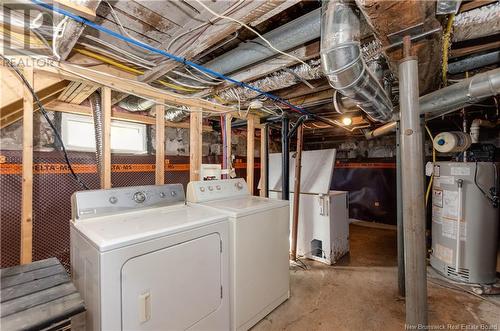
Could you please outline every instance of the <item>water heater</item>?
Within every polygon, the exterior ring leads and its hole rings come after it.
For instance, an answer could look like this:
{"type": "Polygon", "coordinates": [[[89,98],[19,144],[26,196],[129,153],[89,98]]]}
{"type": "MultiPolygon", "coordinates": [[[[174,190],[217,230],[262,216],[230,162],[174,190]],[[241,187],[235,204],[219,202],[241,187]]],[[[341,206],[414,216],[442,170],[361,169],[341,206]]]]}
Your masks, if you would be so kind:
{"type": "Polygon", "coordinates": [[[498,165],[491,162],[436,162],[434,168],[434,175],[432,197],[432,251],[430,260],[431,266],[448,278],[461,282],[486,284],[496,282],[496,265],[499,225],[499,208],[492,203],[490,189],[498,187],[498,165]]]}

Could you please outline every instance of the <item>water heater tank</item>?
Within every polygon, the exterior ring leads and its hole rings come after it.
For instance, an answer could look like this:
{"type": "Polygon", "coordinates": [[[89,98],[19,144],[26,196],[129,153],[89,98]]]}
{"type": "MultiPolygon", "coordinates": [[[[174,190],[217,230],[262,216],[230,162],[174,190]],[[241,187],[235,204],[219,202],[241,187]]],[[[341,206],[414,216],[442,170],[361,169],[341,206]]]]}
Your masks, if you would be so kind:
{"type": "Polygon", "coordinates": [[[431,266],[448,278],[461,282],[486,284],[496,282],[496,266],[499,226],[499,208],[495,208],[478,187],[488,194],[491,187],[498,187],[498,177],[497,166],[490,162],[467,163],[459,162],[435,162],[432,201],[432,251],[430,260],[431,266]],[[456,226],[460,218],[460,227],[456,226]],[[477,186],[474,179],[476,175],[477,186]]]}

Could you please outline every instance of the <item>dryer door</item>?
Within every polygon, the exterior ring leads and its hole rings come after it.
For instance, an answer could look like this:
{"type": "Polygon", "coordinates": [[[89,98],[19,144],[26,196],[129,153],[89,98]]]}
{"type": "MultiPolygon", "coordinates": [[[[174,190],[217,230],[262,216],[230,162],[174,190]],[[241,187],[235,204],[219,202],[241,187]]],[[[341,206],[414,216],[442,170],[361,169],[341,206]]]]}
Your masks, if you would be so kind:
{"type": "Polygon", "coordinates": [[[123,330],[182,330],[192,327],[219,308],[222,294],[220,236],[214,233],[153,252],[130,259],[123,265],[121,274],[122,306],[122,324],[123,330]]]}

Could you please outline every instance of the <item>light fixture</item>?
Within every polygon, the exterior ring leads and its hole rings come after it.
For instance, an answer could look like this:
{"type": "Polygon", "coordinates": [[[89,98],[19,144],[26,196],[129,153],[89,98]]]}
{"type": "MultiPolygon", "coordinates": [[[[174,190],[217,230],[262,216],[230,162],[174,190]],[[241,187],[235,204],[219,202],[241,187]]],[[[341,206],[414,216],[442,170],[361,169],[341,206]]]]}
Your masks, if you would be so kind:
{"type": "Polygon", "coordinates": [[[346,126],[348,126],[352,124],[352,119],[349,117],[343,117],[342,119],[342,123],[346,126]]]}

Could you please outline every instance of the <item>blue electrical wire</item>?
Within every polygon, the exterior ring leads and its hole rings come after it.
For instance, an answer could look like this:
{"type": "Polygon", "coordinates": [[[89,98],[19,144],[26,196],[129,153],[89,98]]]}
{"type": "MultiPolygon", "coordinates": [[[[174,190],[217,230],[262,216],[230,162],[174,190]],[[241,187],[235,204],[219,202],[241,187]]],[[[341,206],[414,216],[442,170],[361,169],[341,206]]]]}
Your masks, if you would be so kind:
{"type": "Polygon", "coordinates": [[[30,0],[34,3],[49,10],[50,10],[71,18],[76,21],[108,34],[124,41],[130,44],[133,44],[149,51],[163,55],[168,58],[185,65],[191,67],[198,69],[208,74],[235,84],[241,87],[249,89],[256,92],[284,105],[297,112],[303,114],[311,115],[312,117],[319,118],[318,116],[305,110],[305,109],[298,107],[283,99],[270,93],[263,91],[258,88],[224,75],[220,73],[188,60],[186,58],[175,55],[130,38],[97,24],[63,9],[54,7],[46,3],[39,0],[30,0]]]}

